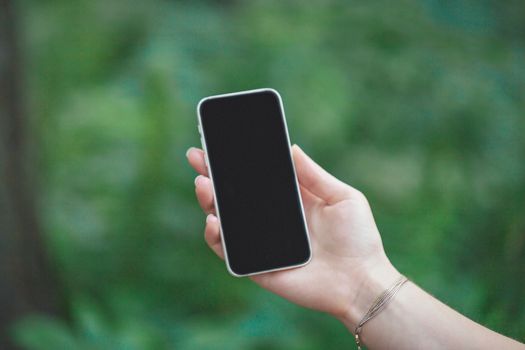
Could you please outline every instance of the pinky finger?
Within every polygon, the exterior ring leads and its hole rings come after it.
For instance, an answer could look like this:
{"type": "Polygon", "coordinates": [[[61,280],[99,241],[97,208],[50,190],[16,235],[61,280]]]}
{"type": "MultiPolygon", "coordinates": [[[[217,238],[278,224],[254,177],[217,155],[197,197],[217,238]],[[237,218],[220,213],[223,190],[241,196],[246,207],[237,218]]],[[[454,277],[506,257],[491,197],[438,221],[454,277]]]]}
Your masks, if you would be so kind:
{"type": "Polygon", "coordinates": [[[219,222],[216,216],[212,214],[209,214],[206,219],[205,239],[209,247],[222,259],[224,259],[224,255],[220,233],[220,227],[219,222]]]}

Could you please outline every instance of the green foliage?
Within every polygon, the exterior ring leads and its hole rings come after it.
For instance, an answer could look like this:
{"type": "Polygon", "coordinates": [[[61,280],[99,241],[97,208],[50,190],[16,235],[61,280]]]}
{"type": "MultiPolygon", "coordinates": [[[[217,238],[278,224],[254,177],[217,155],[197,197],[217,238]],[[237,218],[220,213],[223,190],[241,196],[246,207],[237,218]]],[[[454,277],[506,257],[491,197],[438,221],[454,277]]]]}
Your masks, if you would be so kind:
{"type": "Polygon", "coordinates": [[[436,296],[472,318],[502,333],[525,340],[525,279],[525,137],[525,67],[522,26],[524,13],[517,2],[497,3],[461,1],[454,6],[434,1],[330,1],[301,3],[289,1],[214,2],[112,1],[91,0],[87,1],[22,1],[28,83],[39,162],[40,207],[52,256],[60,270],[73,316],[69,323],[40,316],[20,321],[13,334],[26,349],[339,349],[351,346],[354,339],[333,319],[290,304],[254,286],[249,280],[230,278],[223,264],[205,246],[202,235],[204,217],[193,196],[193,173],[184,160],[187,147],[197,144],[195,105],[202,96],[261,87],[275,87],[283,97],[292,138],[341,179],[364,191],[370,199],[388,254],[398,268],[436,296]],[[514,20],[505,22],[509,12],[514,20]]]}

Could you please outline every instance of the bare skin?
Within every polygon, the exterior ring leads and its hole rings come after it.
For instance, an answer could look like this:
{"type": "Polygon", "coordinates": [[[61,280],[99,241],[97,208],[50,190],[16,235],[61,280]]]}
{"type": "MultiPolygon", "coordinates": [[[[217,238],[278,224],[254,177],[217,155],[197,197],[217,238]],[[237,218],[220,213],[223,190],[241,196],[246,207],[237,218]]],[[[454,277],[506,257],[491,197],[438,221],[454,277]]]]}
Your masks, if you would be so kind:
{"type": "MultiPolygon", "coordinates": [[[[352,332],[375,298],[401,275],[390,262],[385,253],[379,233],[366,197],[356,189],[338,180],[323,169],[310,158],[297,146],[293,146],[292,151],[311,239],[313,258],[309,264],[304,267],[252,276],[251,279],[262,287],[299,305],[331,314],[342,322],[352,332]]],[[[405,285],[386,309],[365,325],[361,334],[362,342],[371,349],[441,349],[445,348],[464,349],[525,349],[524,345],[490,330],[468,319],[440,302],[410,282],[405,285]]],[[[202,149],[190,148],[187,153],[188,162],[200,174],[195,180],[197,200],[206,214],[205,240],[209,246],[220,258],[224,259],[219,223],[215,213],[212,183],[209,178],[202,149]]]]}

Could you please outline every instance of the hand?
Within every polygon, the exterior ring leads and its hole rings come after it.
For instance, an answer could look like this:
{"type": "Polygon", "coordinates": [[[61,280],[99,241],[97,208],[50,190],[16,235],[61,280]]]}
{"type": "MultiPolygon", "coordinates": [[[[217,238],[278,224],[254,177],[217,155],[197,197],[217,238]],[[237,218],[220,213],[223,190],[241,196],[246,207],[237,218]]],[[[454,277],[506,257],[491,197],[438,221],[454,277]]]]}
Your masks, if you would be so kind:
{"type": "MultiPolygon", "coordinates": [[[[387,286],[391,284],[399,275],[388,260],[383,249],[382,242],[367,200],[362,193],[329,174],[304,153],[298,146],[294,145],[292,151],[309,230],[313,257],[310,263],[303,267],[251,276],[251,279],[264,288],[302,306],[326,312],[344,320],[346,324],[355,324],[366,311],[365,307],[387,286]],[[373,295],[372,291],[377,289],[378,293],[373,295]]],[[[206,220],[205,237],[207,244],[219,257],[224,258],[219,223],[215,213],[212,184],[207,172],[203,150],[192,148],[187,153],[188,161],[200,175],[196,179],[196,194],[201,207],[208,215],[206,220]]]]}

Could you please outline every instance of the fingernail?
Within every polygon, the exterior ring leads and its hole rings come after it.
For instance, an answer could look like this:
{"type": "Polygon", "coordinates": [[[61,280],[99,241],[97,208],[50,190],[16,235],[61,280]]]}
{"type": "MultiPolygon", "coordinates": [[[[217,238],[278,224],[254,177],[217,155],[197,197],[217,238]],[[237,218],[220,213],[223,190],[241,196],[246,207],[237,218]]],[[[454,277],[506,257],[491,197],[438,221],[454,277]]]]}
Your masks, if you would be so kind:
{"type": "Polygon", "coordinates": [[[191,151],[195,148],[194,147],[190,147],[187,151],[186,153],[186,157],[188,157],[190,152],[191,151]]]}
{"type": "Polygon", "coordinates": [[[202,176],[203,175],[198,175],[195,179],[195,184],[197,187],[198,183],[199,181],[200,183],[202,176]]]}
{"type": "Polygon", "coordinates": [[[206,223],[209,223],[217,221],[217,219],[215,215],[213,214],[209,214],[206,219],[206,223]]]}

